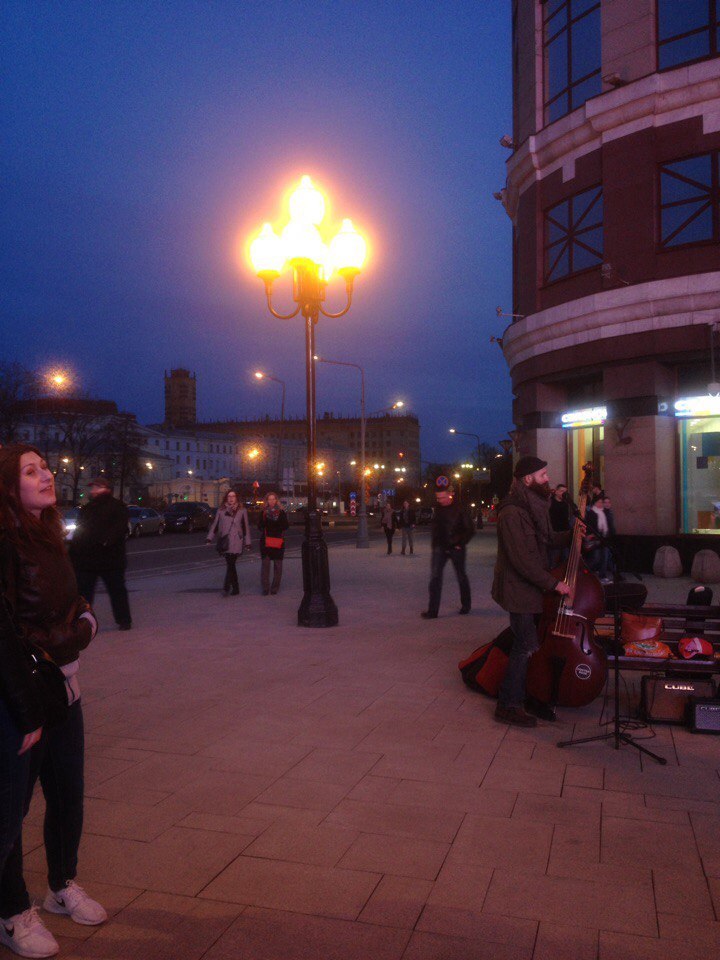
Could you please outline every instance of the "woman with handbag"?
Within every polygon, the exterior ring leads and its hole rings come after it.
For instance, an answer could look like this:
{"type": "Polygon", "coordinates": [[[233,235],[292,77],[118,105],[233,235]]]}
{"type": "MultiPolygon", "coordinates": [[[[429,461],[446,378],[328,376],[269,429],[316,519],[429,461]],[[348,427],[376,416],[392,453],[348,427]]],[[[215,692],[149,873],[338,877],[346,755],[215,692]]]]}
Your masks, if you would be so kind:
{"type": "Polygon", "coordinates": [[[261,532],[260,551],[262,560],[261,569],[261,586],[263,595],[278,594],[281,581],[285,544],[284,534],[289,526],[287,515],[280,505],[277,495],[273,492],[266,494],[264,506],[259,519],[258,528],[261,532]],[[270,582],[270,571],[271,564],[274,566],[272,584],[270,582]]]}
{"type": "Polygon", "coordinates": [[[251,544],[248,514],[246,508],[240,505],[237,493],[233,490],[228,490],[208,532],[207,543],[211,544],[215,539],[217,552],[225,557],[226,570],[222,594],[239,595],[239,586],[236,565],[238,558],[245,548],[250,548],[251,544]]]}
{"type": "Polygon", "coordinates": [[[90,606],[78,594],[74,572],[66,552],[60,518],[55,506],[54,477],[37,449],[25,444],[11,444],[0,452],[0,752],[0,943],[21,956],[44,957],[54,955],[60,948],[30,902],[22,871],[22,820],[29,807],[35,781],[39,776],[46,803],[44,831],[49,887],[42,906],[46,911],[66,915],[79,924],[96,925],[108,918],[105,910],[76,883],[77,855],[82,832],[84,776],[84,733],[78,674],[78,654],[88,646],[98,627],[90,606]],[[47,681],[57,669],[47,660],[44,671],[38,666],[47,653],[60,669],[61,702],[47,681]]]}

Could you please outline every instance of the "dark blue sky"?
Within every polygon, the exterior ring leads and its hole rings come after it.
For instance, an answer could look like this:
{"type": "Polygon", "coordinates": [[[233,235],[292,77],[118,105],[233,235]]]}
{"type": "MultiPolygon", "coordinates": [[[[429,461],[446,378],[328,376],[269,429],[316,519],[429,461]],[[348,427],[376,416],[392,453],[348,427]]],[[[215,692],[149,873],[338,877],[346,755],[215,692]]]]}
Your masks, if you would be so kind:
{"type": "MultiPolygon", "coordinates": [[[[318,352],[366,365],[369,411],[402,398],[421,418],[423,457],[461,457],[464,445],[446,434],[451,424],[496,442],[511,425],[509,377],[500,351],[488,338],[502,331],[494,307],[511,308],[511,225],[492,193],[503,185],[506,154],[497,139],[511,128],[509,5],[501,0],[357,0],[353,2],[146,0],[98,2],[5,0],[2,6],[2,356],[36,368],[56,361],[72,366],[84,388],[138,414],[144,423],[162,419],[164,369],[183,365],[198,373],[199,417],[206,419],[277,413],[280,391],[251,380],[258,365],[288,382],[288,413],[304,413],[303,323],[274,321],[266,312],[262,287],[236,253],[263,220],[279,218],[284,190],[305,171],[329,193],[333,221],[349,215],[372,240],[372,257],[356,284],[356,303],[347,317],[318,325],[318,352]]],[[[325,366],[319,369],[318,411],[357,412],[359,390],[351,372],[325,366]]],[[[278,282],[280,306],[290,305],[288,285],[278,282]]],[[[340,283],[329,304],[342,303],[340,283]]]]}

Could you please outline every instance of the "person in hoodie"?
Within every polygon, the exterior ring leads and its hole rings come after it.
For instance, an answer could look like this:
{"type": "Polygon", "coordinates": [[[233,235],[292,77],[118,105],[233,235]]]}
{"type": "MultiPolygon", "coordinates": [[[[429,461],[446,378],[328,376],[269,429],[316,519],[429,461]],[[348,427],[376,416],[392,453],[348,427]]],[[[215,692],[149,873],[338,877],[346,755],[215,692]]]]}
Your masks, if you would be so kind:
{"type": "MultiPolygon", "coordinates": [[[[570,587],[550,573],[552,549],[565,547],[570,541],[571,531],[556,532],[552,529],[549,511],[551,494],[546,461],[534,456],[524,456],[517,462],[509,494],[499,506],[497,523],[498,549],[491,596],[509,615],[513,639],[506,672],[500,687],[495,717],[497,721],[525,727],[536,726],[536,718],[525,711],[527,662],[539,645],[537,622],[543,607],[543,593],[553,590],[562,595],[571,595],[570,587]]],[[[544,719],[555,719],[550,708],[539,704],[528,704],[532,711],[544,719]]]]}
{"type": "Polygon", "coordinates": [[[436,506],[434,511],[431,529],[431,578],[429,584],[429,600],[428,609],[420,614],[425,619],[434,619],[438,616],[442,590],[444,565],[450,560],[455,570],[459,585],[461,605],[459,613],[464,615],[469,613],[471,608],[471,592],[466,570],[466,546],[475,533],[474,525],[469,511],[456,502],[454,489],[447,476],[439,476],[436,480],[436,506]]]}

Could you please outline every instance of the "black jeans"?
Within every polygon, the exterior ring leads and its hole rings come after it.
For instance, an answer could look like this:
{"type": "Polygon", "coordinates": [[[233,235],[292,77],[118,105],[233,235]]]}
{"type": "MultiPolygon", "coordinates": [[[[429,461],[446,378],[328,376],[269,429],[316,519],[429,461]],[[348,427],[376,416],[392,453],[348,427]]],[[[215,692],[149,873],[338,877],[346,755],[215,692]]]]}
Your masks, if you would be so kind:
{"type": "MultiPolygon", "coordinates": [[[[23,814],[29,809],[33,788],[39,774],[46,805],[44,828],[44,838],[48,870],[48,883],[52,890],[60,890],[67,881],[76,878],[77,859],[83,824],[84,766],[84,728],[81,704],[78,700],[70,709],[64,723],[43,732],[42,740],[32,751],[26,767],[25,790],[23,814]]],[[[30,902],[23,875],[22,835],[18,833],[0,876],[0,916],[7,917],[29,909],[30,902]]]]}
{"type": "Polygon", "coordinates": [[[383,527],[387,541],[387,553],[390,554],[392,553],[392,542],[395,530],[393,528],[383,527]]]}
{"type": "Polygon", "coordinates": [[[26,890],[17,898],[11,880],[17,871],[19,847],[19,864],[22,877],[22,850],[21,839],[22,825],[31,793],[30,783],[37,775],[39,745],[18,757],[23,738],[8,710],[4,700],[0,697],[0,916],[6,918],[27,909],[30,905],[26,890]]]}
{"type": "Polygon", "coordinates": [[[513,633],[513,644],[510,652],[506,671],[498,693],[498,704],[507,707],[522,707],[526,698],[526,678],[529,659],[538,648],[539,644],[535,615],[530,613],[510,613],[510,626],[513,633]]]}
{"type": "Polygon", "coordinates": [[[113,616],[118,625],[130,625],[132,621],[127,590],[125,582],[125,573],[124,568],[118,568],[106,570],[100,570],[88,568],[76,568],[76,573],[79,593],[92,605],[98,577],[104,582],[110,600],[113,616]]]}
{"type": "Polygon", "coordinates": [[[226,563],[226,571],[223,588],[225,592],[239,593],[239,585],[236,564],[239,554],[229,553],[224,554],[226,563]]]}
{"type": "Polygon", "coordinates": [[[471,593],[469,581],[465,570],[466,556],[466,547],[447,549],[433,547],[431,557],[431,577],[429,585],[429,603],[428,612],[432,615],[437,616],[439,609],[442,590],[443,573],[445,565],[448,560],[452,562],[458,581],[460,592],[461,608],[469,610],[471,606],[471,593]]]}

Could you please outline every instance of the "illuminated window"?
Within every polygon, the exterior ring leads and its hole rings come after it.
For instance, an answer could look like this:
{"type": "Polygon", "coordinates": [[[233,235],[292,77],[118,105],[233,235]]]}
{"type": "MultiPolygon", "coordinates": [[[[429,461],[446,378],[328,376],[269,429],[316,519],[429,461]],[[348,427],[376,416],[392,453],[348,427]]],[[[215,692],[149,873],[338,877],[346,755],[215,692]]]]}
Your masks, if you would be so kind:
{"type": "Polygon", "coordinates": [[[662,247],[669,247],[720,240],[720,152],[715,151],[660,166],[660,242],[662,247]]]}
{"type": "Polygon", "coordinates": [[[601,41],[600,0],[544,0],[543,7],[544,42],[544,75],[545,123],[551,123],[580,106],[588,99],[601,92],[601,41]]]}
{"type": "Polygon", "coordinates": [[[661,70],[717,56],[720,51],[720,0],[658,0],[658,65],[661,70]]]}
{"type": "Polygon", "coordinates": [[[602,264],[603,258],[603,207],[602,186],[597,186],[573,196],[545,210],[545,282],[549,283],[602,264]]]}

